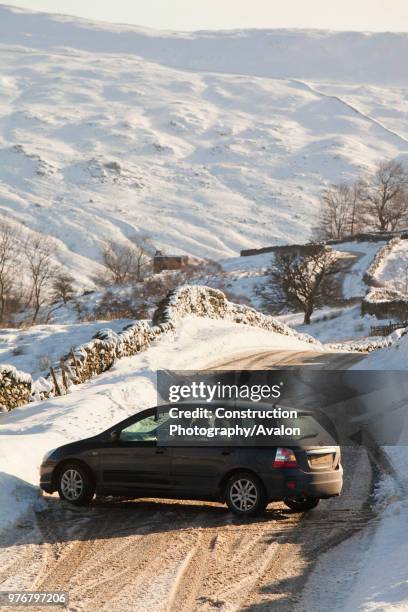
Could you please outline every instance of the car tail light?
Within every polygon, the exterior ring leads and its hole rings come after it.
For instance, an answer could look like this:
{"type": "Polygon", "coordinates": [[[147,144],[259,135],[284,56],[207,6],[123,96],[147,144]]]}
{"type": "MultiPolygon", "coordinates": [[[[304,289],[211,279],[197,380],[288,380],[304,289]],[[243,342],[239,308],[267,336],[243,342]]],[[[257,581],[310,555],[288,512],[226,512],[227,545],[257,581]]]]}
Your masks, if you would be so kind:
{"type": "Polygon", "coordinates": [[[293,468],[298,466],[295,454],[292,449],[279,447],[277,449],[275,459],[273,463],[273,468],[293,468]]]}

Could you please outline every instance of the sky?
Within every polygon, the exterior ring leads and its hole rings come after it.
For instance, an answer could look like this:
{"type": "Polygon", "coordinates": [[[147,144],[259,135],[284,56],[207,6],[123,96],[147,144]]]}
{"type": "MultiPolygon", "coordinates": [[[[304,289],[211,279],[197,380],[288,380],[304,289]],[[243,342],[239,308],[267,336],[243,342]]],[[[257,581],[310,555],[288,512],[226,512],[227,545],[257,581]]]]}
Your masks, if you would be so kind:
{"type": "Polygon", "coordinates": [[[4,4],[42,11],[72,15],[93,19],[144,26],[161,29],[182,30],[251,28],[317,28],[342,30],[397,31],[408,31],[408,0],[113,0],[4,0],[4,4]]]}

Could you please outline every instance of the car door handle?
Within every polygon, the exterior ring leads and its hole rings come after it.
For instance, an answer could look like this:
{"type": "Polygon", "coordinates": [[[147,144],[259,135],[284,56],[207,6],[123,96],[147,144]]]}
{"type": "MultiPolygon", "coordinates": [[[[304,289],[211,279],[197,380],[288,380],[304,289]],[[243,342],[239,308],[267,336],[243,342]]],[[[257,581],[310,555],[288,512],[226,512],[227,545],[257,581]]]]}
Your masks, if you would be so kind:
{"type": "Polygon", "coordinates": [[[155,453],[158,454],[165,454],[165,450],[163,449],[156,449],[155,453]]]}
{"type": "Polygon", "coordinates": [[[224,450],[220,453],[223,455],[229,455],[231,454],[230,451],[224,450]]]}

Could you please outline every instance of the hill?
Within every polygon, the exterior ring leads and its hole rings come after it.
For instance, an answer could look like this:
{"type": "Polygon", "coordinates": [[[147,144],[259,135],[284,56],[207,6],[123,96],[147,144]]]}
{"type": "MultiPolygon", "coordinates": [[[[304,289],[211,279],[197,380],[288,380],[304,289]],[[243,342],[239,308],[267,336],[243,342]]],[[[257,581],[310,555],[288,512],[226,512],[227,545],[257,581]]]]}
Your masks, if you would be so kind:
{"type": "Polygon", "coordinates": [[[307,240],[316,219],[319,194],[332,181],[351,180],[382,158],[406,158],[408,131],[404,120],[408,107],[408,77],[402,65],[408,49],[408,35],[260,30],[224,32],[172,33],[81,20],[0,6],[0,213],[33,230],[54,236],[60,245],[59,257],[85,286],[99,270],[100,247],[106,237],[122,243],[131,236],[148,237],[155,247],[215,259],[236,255],[241,248],[307,240]]]}

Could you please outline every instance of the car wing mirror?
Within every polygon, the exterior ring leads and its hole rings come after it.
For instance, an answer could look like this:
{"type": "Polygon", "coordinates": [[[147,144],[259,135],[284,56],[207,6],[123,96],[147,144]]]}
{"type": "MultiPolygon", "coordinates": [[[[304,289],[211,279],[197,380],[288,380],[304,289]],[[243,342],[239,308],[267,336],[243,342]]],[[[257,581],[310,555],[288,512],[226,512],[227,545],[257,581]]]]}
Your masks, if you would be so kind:
{"type": "Polygon", "coordinates": [[[114,431],[110,432],[110,439],[112,442],[116,442],[120,440],[120,431],[116,430],[112,430],[114,431]]]}

